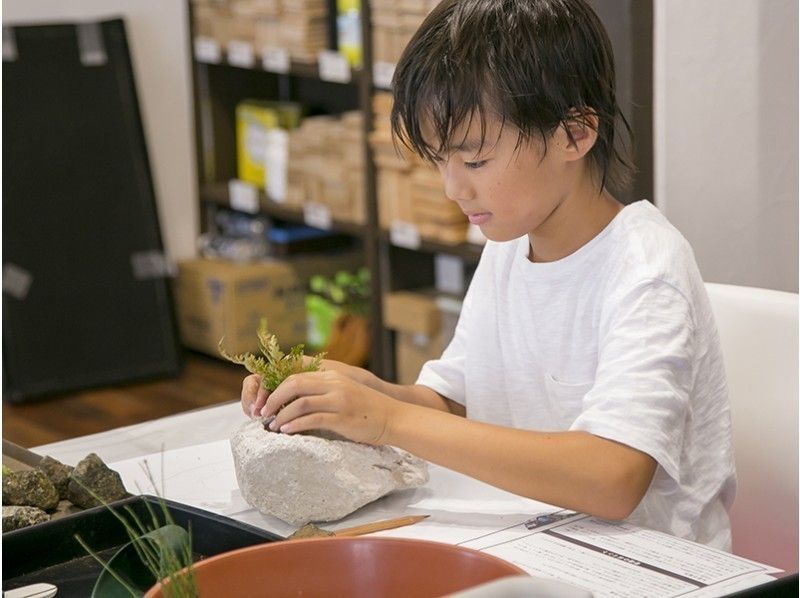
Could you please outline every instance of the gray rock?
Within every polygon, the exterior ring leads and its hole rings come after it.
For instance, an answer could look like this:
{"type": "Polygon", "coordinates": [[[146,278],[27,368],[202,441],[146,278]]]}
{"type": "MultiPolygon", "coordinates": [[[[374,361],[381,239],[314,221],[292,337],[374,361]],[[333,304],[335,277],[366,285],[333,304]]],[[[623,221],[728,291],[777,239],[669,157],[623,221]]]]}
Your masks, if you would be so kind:
{"type": "Polygon", "coordinates": [[[46,512],[38,508],[29,506],[2,506],[2,533],[19,529],[47,521],[51,518],[46,512]]]}
{"type": "Polygon", "coordinates": [[[277,517],[290,524],[300,526],[312,521],[334,521],[346,516],[364,505],[393,491],[424,485],[428,480],[427,463],[405,452],[390,446],[375,447],[343,440],[331,440],[308,435],[287,435],[266,431],[258,420],[253,420],[244,424],[232,437],[231,444],[238,484],[245,500],[262,513],[277,517]]]}
{"type": "Polygon", "coordinates": [[[88,508],[115,501],[124,498],[128,495],[118,473],[108,468],[96,454],[92,453],[80,461],[71,473],[67,493],[67,499],[79,507],[88,508]],[[93,496],[93,492],[97,497],[93,496]]]}
{"type": "Polygon", "coordinates": [[[44,472],[56,488],[61,499],[66,499],[69,481],[69,477],[74,467],[66,465],[46,455],[36,467],[44,472]]]}
{"type": "Polygon", "coordinates": [[[34,470],[14,472],[4,475],[2,479],[3,494],[2,501],[4,505],[32,506],[47,511],[55,508],[59,501],[58,491],[44,472],[34,468],[34,470]]]}

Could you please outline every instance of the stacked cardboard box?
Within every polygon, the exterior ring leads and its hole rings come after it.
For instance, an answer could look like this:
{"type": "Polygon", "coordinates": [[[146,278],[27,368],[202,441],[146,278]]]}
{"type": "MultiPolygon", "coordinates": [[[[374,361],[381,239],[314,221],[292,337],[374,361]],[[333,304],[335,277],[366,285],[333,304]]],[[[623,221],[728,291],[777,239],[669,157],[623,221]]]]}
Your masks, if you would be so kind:
{"type": "Polygon", "coordinates": [[[460,309],[460,302],[449,297],[441,297],[430,291],[399,291],[385,295],[383,305],[384,326],[395,331],[395,361],[397,382],[401,384],[414,384],[423,365],[429,360],[438,359],[453,337],[460,309]]]}
{"type": "Polygon", "coordinates": [[[380,62],[396,63],[405,47],[431,9],[438,4],[439,0],[373,0],[371,7],[372,15],[373,61],[380,62]]]}
{"type": "Polygon", "coordinates": [[[268,40],[256,40],[257,50],[269,45],[274,45],[287,49],[292,59],[303,62],[316,62],[319,52],[328,47],[327,28],[327,0],[283,0],[283,11],[280,19],[278,35],[276,44],[270,44],[268,40]]]}
{"type": "Polygon", "coordinates": [[[213,259],[193,259],[178,263],[178,275],[175,281],[175,300],[181,338],[184,345],[216,356],[218,343],[224,336],[224,346],[229,353],[258,352],[256,332],[261,318],[266,316],[270,329],[278,338],[284,348],[306,341],[307,322],[305,301],[309,280],[317,274],[330,276],[340,270],[351,270],[361,265],[363,258],[352,253],[337,254],[327,253],[323,255],[310,254],[287,260],[272,260],[249,263],[238,263],[213,259]]]}
{"type": "Polygon", "coordinates": [[[231,41],[242,41],[252,44],[257,54],[268,47],[283,48],[287,51],[292,60],[303,62],[315,62],[320,51],[328,48],[327,15],[327,0],[194,0],[195,35],[212,37],[225,49],[231,41]]]}
{"type": "Polygon", "coordinates": [[[363,224],[366,220],[364,181],[363,142],[363,117],[360,111],[345,112],[340,117],[320,116],[306,118],[299,127],[289,133],[289,153],[287,179],[287,204],[301,206],[310,202],[327,206],[334,219],[363,224]]]}
{"type": "Polygon", "coordinates": [[[459,244],[467,239],[468,221],[456,203],[446,198],[440,176],[436,169],[421,160],[399,144],[395,146],[392,140],[389,120],[391,109],[391,94],[380,92],[373,96],[373,108],[375,116],[373,132],[369,135],[377,172],[377,189],[380,223],[382,228],[389,229],[395,221],[414,224],[422,237],[448,244],[459,244]]]}

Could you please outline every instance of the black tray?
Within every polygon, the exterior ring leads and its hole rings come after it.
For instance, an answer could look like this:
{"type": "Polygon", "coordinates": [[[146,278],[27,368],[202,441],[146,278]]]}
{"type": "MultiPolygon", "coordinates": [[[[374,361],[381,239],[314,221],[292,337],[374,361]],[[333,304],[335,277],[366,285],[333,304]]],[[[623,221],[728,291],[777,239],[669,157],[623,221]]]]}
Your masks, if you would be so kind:
{"type": "MultiPolygon", "coordinates": [[[[45,582],[57,585],[59,598],[69,597],[84,598],[89,597],[102,568],[80,545],[74,537],[76,533],[106,561],[121,547],[129,541],[125,528],[106,507],[101,506],[84,511],[71,516],[2,534],[2,586],[5,591],[29,584],[45,582]]],[[[193,550],[196,560],[240,548],[284,539],[279,536],[252,526],[196,508],[163,499],[176,525],[191,529],[193,550]]],[[[150,521],[147,504],[163,519],[159,498],[145,495],[117,501],[111,505],[117,512],[124,515],[123,507],[130,506],[145,525],[150,521]]]]}

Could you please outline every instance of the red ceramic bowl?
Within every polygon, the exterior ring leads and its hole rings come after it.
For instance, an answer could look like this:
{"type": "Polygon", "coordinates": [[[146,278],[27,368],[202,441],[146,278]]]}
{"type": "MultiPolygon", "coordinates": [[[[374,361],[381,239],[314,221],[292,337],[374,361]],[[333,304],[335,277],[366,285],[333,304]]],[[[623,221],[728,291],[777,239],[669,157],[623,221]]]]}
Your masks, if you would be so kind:
{"type": "MultiPolygon", "coordinates": [[[[526,574],[520,568],[496,557],[470,549],[431,541],[375,537],[319,538],[268,543],[226,553],[203,560],[193,565],[201,598],[230,597],[332,597],[397,598],[442,596],[502,577],[526,574]]],[[[161,598],[164,594],[161,586],[157,585],[145,594],[145,598],[161,598]]]]}

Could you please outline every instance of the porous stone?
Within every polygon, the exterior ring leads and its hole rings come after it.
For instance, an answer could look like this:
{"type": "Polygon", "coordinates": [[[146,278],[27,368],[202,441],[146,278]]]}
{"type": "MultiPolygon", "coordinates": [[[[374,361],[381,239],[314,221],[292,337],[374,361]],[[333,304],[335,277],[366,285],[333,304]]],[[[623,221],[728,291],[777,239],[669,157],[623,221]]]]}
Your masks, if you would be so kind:
{"type": "Polygon", "coordinates": [[[47,521],[51,518],[45,511],[36,507],[28,506],[2,506],[2,533],[19,529],[47,521]]]}
{"type": "Polygon", "coordinates": [[[96,454],[91,453],[76,465],[70,476],[67,493],[67,499],[81,508],[88,508],[115,501],[126,497],[128,494],[118,473],[108,468],[96,454]]]}
{"type": "Polygon", "coordinates": [[[64,500],[67,496],[67,493],[69,481],[69,477],[74,468],[58,461],[49,456],[45,456],[38,465],[37,468],[43,471],[51,481],[59,493],[59,497],[64,500]]]}
{"type": "Polygon", "coordinates": [[[58,491],[48,477],[41,470],[36,469],[27,471],[13,472],[2,477],[3,493],[2,500],[4,505],[32,506],[37,507],[45,511],[53,509],[57,506],[59,499],[58,491]]]}
{"type": "Polygon", "coordinates": [[[422,486],[428,481],[427,463],[406,452],[390,446],[376,447],[344,440],[333,440],[307,435],[288,435],[266,431],[258,420],[252,420],[240,427],[230,441],[238,484],[245,500],[262,513],[276,517],[290,524],[300,526],[312,521],[332,521],[342,518],[363,506],[393,491],[422,486]]]}

